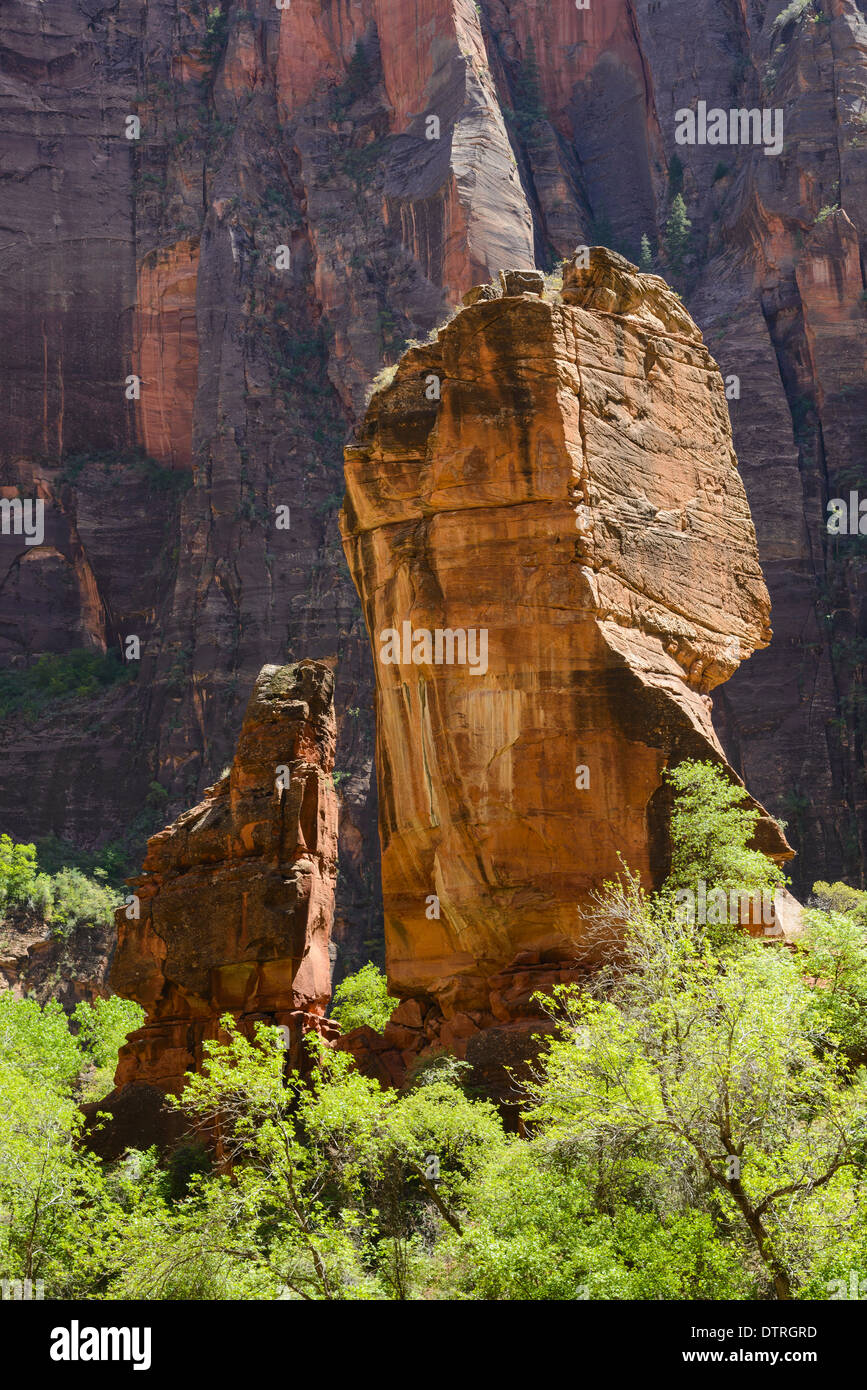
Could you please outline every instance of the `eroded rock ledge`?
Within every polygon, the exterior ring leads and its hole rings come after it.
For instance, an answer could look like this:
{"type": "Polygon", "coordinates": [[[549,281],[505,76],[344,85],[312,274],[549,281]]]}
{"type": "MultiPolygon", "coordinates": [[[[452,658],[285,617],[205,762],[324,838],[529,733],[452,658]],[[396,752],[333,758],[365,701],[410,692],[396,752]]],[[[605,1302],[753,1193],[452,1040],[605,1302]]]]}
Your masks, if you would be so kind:
{"type": "MultiPolygon", "coordinates": [[[[503,272],[500,287],[476,287],[433,343],[407,351],[391,383],[373,396],[356,440],[345,452],[347,489],[341,520],[345,550],[364,609],[376,667],[378,771],[388,971],[391,989],[404,999],[384,1037],[355,1040],[375,1070],[395,1081],[419,1050],[443,1045],[484,1065],[504,1048],[503,1029],[524,1037],[538,1015],[529,998],[535,989],[580,974],[589,962],[586,908],[592,892],[619,870],[618,853],[653,886],[667,874],[669,801],[661,772],[686,756],[726,763],[711,722],[710,691],[771,636],[768,598],[733,446],[722,378],[689,314],[665,282],[596,247],[585,269],[579,256],[566,266],[561,291],[548,290],[539,272],[503,272]],[[487,668],[432,659],[421,633],[487,632],[487,668]],[[410,636],[389,665],[382,660],[388,632],[404,633],[410,636]]],[[[763,813],[756,844],[778,860],[792,855],[776,822],[763,813]]]]}
{"type": "Polygon", "coordinates": [[[332,778],[335,742],[332,670],[324,663],[301,661],[291,666],[264,666],[255,684],[230,772],[207,790],[204,800],[150,840],[141,876],[130,884],[140,903],[140,919],[129,919],[125,908],[117,913],[118,945],[112,972],[113,989],[145,1007],[147,1019],[120,1052],[115,1094],[102,1108],[111,1110],[128,1089],[147,1084],[162,1091],[180,1091],[185,1071],[201,1065],[203,1043],[218,1036],[220,1016],[231,1012],[247,1030],[259,1019],[287,1027],[291,1063],[299,1064],[301,1036],[312,1027],[331,1037],[339,1030],[324,1017],[331,991],[329,951],[337,864],[337,801],[332,778]]]}

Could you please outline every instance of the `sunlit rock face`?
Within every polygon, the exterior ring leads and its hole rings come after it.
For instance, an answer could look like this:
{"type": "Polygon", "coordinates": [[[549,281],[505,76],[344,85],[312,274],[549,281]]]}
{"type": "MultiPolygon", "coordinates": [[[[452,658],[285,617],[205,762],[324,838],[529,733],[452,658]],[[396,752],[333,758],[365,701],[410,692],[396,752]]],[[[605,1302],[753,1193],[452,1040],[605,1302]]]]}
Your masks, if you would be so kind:
{"type": "Polygon", "coordinates": [[[332,671],[323,663],[301,661],[291,666],[264,666],[248,705],[235,757],[228,773],[206,792],[206,799],[149,841],[142,876],[131,883],[140,914],[130,904],[117,913],[118,945],[112,973],[113,990],[142,1004],[147,1020],[121,1051],[115,1083],[122,1089],[138,1082],[177,1092],[187,1071],[201,1065],[203,1043],[218,1036],[221,1016],[230,1012],[248,1032],[258,1019],[284,1026],[293,1061],[299,1062],[301,1036],[312,1027],[329,1035],[335,1030],[324,1017],[331,990],[329,947],[333,917],[337,856],[337,801],[333,783],[335,732],[332,671]]]}
{"type": "MultiPolygon", "coordinates": [[[[415,1038],[403,1024],[398,1042],[406,1051],[437,1038],[466,1047],[476,1032],[526,1015],[533,988],[568,975],[588,948],[587,909],[592,893],[626,861],[650,887],[667,873],[669,799],[661,776],[666,766],[688,756],[725,762],[711,723],[710,691],[770,638],[769,601],[732,442],[722,378],[685,308],[665,283],[598,247],[566,265],[562,292],[549,292],[538,273],[504,272],[499,289],[479,288],[432,344],[408,351],[390,384],[374,396],[355,442],[346,449],[347,493],[341,520],[346,553],[364,608],[376,668],[378,769],[388,971],[395,992],[420,999],[428,1013],[415,1038]]],[[[790,854],[776,823],[763,814],[756,842],[777,859],[790,854]]]]}

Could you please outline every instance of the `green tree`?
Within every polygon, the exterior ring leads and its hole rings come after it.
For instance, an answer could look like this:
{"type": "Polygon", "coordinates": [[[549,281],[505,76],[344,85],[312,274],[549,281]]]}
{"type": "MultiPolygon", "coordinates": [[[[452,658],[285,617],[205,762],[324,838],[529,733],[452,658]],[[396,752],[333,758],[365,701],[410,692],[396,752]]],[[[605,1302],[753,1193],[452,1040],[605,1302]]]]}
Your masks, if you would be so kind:
{"type": "Polygon", "coordinates": [[[813,985],[813,1007],[816,1027],[825,1038],[839,1043],[859,1056],[862,1061],[867,1045],[867,934],[862,923],[841,912],[812,910],[805,913],[805,933],[798,943],[803,973],[813,985]]]}
{"type": "Polygon", "coordinates": [[[116,1215],[99,1161],[79,1143],[84,1121],[74,1094],[82,1056],[68,1030],[62,1009],[53,1001],[41,1009],[34,1000],[16,1000],[9,993],[0,995],[0,1266],[8,1278],[44,1280],[48,1297],[79,1297],[95,1292],[110,1263],[116,1215]]]}
{"type": "Polygon", "coordinates": [[[673,199],[683,191],[684,166],[678,155],[674,154],[670,160],[668,165],[669,197],[673,199]]]}
{"type": "Polygon", "coordinates": [[[775,863],[760,851],[748,848],[761,813],[756,806],[748,807],[749,795],[743,787],[731,781],[717,765],[687,760],[667,771],[666,778],[675,793],[671,823],[672,863],[666,886],[670,890],[695,889],[698,879],[704,880],[710,889],[774,890],[785,882],[783,873],[775,863]]]}
{"type": "Polygon", "coordinates": [[[366,1024],[376,1031],[381,1032],[399,1001],[388,994],[387,976],[374,964],[369,962],[345,979],[336,987],[330,1012],[345,1032],[366,1024]]]}
{"type": "Polygon", "coordinates": [[[641,238],[640,251],[639,268],[644,273],[651,273],[653,270],[653,255],[650,241],[646,233],[643,233],[641,238]]]}
{"type": "Polygon", "coordinates": [[[117,893],[74,868],[67,868],[59,871],[51,880],[51,894],[50,919],[57,934],[67,935],[78,926],[83,924],[108,926],[112,923],[117,905],[117,893]]]}
{"type": "Polygon", "coordinates": [[[542,1124],[532,1139],[511,1142],[497,1154],[485,1155],[466,1196],[467,1216],[460,1237],[447,1230],[436,1252],[434,1283],[440,1296],[490,1300],[544,1301],[749,1298],[755,1290],[739,1249],[725,1242],[712,1215],[705,1211],[672,1208],[657,1180],[666,1177],[650,1145],[635,1144],[631,1156],[620,1146],[578,1149],[571,1139],[542,1124]]]}
{"type": "Polygon", "coordinates": [[[31,844],[15,844],[8,834],[1,834],[0,839],[0,912],[11,907],[24,905],[37,886],[38,870],[35,845],[31,844]]]}
{"type": "Polygon", "coordinates": [[[119,1049],[124,1043],[128,1034],[141,1027],[145,1017],[144,1010],[135,1002],[116,996],[96,999],[93,1003],[82,1001],[77,1005],[72,1014],[73,1021],[78,1028],[78,1042],[80,1047],[98,1068],[114,1067],[119,1049]]]}
{"type": "Polygon", "coordinates": [[[545,118],[546,112],[543,102],[539,67],[533,37],[529,36],[526,51],[515,80],[513,106],[516,123],[521,134],[525,139],[530,135],[533,125],[538,121],[545,118]]]}
{"type": "Polygon", "coordinates": [[[0,837],[0,914],[14,908],[28,908],[36,913],[47,923],[53,923],[56,933],[66,934],[79,924],[111,925],[117,904],[116,893],[97,880],[107,877],[107,870],[95,868],[93,879],[77,868],[65,867],[50,875],[39,870],[36,848],[32,843],[16,844],[6,833],[0,837]]]}
{"type": "Polygon", "coordinates": [[[195,1197],[177,1208],[198,1253],[232,1248],[265,1285],[303,1299],[328,1300],[407,1296],[423,1239],[443,1223],[460,1230],[459,1206],[468,1178],[480,1155],[503,1141],[501,1122],[490,1104],[470,1101],[457,1086],[441,1080],[399,1096],[358,1073],[349,1055],[320,1047],[311,1079],[304,1083],[296,1073],[286,1075],[278,1030],[259,1024],[253,1041],[243,1038],[228,1017],[223,1020],[229,1042],[207,1044],[207,1063],[201,1075],[191,1076],[177,1104],[202,1133],[212,1135],[224,1163],[232,1163],[232,1191],[224,1192],[222,1176],[199,1184],[195,1197]],[[428,1176],[431,1156],[437,1159],[437,1177],[428,1176]]]}
{"type": "Polygon", "coordinates": [[[867,892],[838,881],[833,884],[818,880],[813,886],[813,897],[811,905],[822,911],[846,914],[863,927],[867,929],[867,892]]]}
{"type": "Polygon", "coordinates": [[[763,1272],[777,1298],[790,1299],[798,1283],[807,1283],[826,1255],[827,1230],[843,1219],[855,1221],[855,1179],[863,1175],[867,1126],[867,1087],[862,1076],[852,1077],[837,1053],[814,1048],[813,1000],[791,955],[746,938],[741,951],[721,962],[700,930],[678,921],[665,899],[648,899],[633,879],[625,889],[630,911],[625,960],[609,977],[605,996],[595,998],[565,985],[551,999],[561,1027],[544,1060],[540,1079],[529,1088],[532,1103],[526,1119],[578,1164],[598,1163],[608,1189],[651,1175],[652,1201],[665,1212],[703,1211],[751,1265],[760,1292],[763,1272]]]}
{"type": "Polygon", "coordinates": [[[692,223],[687,215],[686,205],[682,195],[679,191],[673,199],[665,227],[664,244],[668,263],[675,272],[681,272],[685,257],[689,248],[692,223]]]}
{"type": "Polygon", "coordinates": [[[135,1002],[114,996],[89,1003],[82,1000],[72,1012],[72,1021],[78,1030],[77,1041],[83,1055],[83,1062],[91,1064],[93,1071],[86,1081],[82,1096],[83,1101],[97,1101],[103,1099],[113,1088],[119,1050],[129,1034],[142,1026],[145,1017],[144,1010],[135,1002]]]}

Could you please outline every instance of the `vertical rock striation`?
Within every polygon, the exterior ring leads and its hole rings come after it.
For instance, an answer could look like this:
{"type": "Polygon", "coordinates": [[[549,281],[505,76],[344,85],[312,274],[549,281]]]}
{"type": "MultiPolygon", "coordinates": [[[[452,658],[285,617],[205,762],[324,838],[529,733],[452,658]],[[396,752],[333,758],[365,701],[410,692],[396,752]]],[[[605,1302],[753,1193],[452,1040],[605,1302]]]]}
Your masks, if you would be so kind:
{"type": "MultiPolygon", "coordinates": [[[[567,264],[561,294],[546,294],[541,275],[506,271],[501,294],[478,289],[432,344],[407,352],[391,384],[374,395],[355,442],[346,449],[347,494],[341,519],[347,558],[361,597],[374,654],[377,686],[377,755],[388,971],[392,989],[428,1009],[414,1042],[400,1012],[394,1037],[406,1050],[435,1041],[470,1049],[474,1035],[534,1013],[529,995],[589,955],[586,909],[595,889],[618,872],[620,853],[650,887],[667,874],[669,798],[661,776],[665,766],[691,756],[727,765],[712,726],[709,693],[770,638],[769,602],[732,442],[722,379],[693,322],[671,289],[610,251],[595,247],[588,264],[567,264]]],[[[757,833],[757,845],[778,860],[792,856],[778,825],[764,812],[757,833]]]]}
{"type": "Polygon", "coordinates": [[[133,908],[121,908],[117,914],[118,944],[111,977],[114,991],[143,1005],[147,1020],[121,1051],[116,1078],[122,1104],[125,1089],[141,1083],[178,1092],[185,1072],[200,1065],[203,1041],[217,1037],[221,1015],[231,1013],[247,1028],[259,1019],[288,1027],[292,1062],[298,1065],[300,1040],[307,1030],[332,1031],[324,1015],[331,991],[329,949],[334,907],[337,807],[332,775],[335,740],[332,671],[322,663],[301,662],[288,666],[266,666],[260,674],[247,708],[236,754],[229,772],[207,791],[205,800],[150,840],[142,875],[131,883],[140,905],[140,918],[126,916],[133,908]]]}
{"type": "Polygon", "coordinates": [[[127,633],[142,638],[140,680],[34,722],[0,718],[0,826],[23,840],[52,833],[91,850],[124,832],[140,843],[153,781],[166,791],[172,814],[198,798],[235,747],[248,688],[266,659],[338,658],[341,875],[335,928],[344,967],[360,964],[379,935],[370,661],[357,602],[336,535],[343,440],[377,371],[433,327],[471,285],[507,266],[548,266],[582,242],[602,241],[636,258],[644,234],[656,266],[676,283],[726,375],[740,379],[728,406],[775,617],[775,639],[727,683],[713,714],[728,757],[765,803],[789,822],[801,889],[818,877],[862,880],[867,840],[864,669],[867,611],[860,537],[828,535],[825,506],[865,478],[867,322],[862,301],[867,230],[867,21],[862,0],[742,0],[605,0],[585,8],[511,0],[386,0],[189,3],[184,0],[5,0],[0,13],[0,123],[4,128],[0,433],[0,490],[46,501],[44,544],[0,534],[0,662],[5,670],[72,649],[119,650],[127,633]],[[784,149],[773,159],[755,145],[678,144],[678,112],[705,107],[783,111],[784,149]],[[682,268],[667,257],[665,228],[678,190],[693,224],[682,268]],[[291,531],[274,527],[275,508],[292,503],[291,531]],[[140,399],[127,399],[124,381],[142,375],[140,399]],[[276,246],[289,247],[292,264],[277,271],[276,246]],[[138,141],[124,134],[131,114],[142,121],[138,141]]]}

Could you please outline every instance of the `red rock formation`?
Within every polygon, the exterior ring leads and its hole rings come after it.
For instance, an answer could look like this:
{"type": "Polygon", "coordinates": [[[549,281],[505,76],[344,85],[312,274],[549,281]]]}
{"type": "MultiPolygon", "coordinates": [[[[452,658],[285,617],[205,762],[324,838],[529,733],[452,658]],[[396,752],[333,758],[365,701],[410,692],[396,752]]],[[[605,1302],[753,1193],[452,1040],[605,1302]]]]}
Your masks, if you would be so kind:
{"type": "Polygon", "coordinates": [[[140,395],[137,407],[140,435],[147,454],[167,466],[190,468],[192,453],[193,411],[198,378],[198,341],[196,325],[196,300],[198,257],[198,239],[189,237],[170,247],[149,253],[140,266],[136,306],[136,348],[132,369],[140,378],[140,395]]]}
{"type": "Polygon", "coordinates": [[[128,918],[124,907],[117,913],[118,945],[111,976],[114,991],[140,1003],[148,1014],[142,1029],[131,1035],[119,1058],[113,1101],[125,1104],[123,1089],[140,1083],[178,1092],[185,1072],[201,1064],[203,1042],[219,1035],[221,1016],[230,1012],[248,1029],[259,1019],[288,1027],[292,1063],[299,1065],[301,1036],[312,1027],[328,1036],[336,1029],[323,1017],[331,993],[329,952],[336,874],[336,798],[332,777],[335,736],[332,671],[321,663],[301,662],[288,667],[265,666],[251,695],[232,769],[206,792],[206,799],[150,840],[141,877],[130,882],[140,903],[140,918],[128,918]]]}
{"type": "Polygon", "coordinates": [[[759,797],[790,824],[799,882],[861,876],[867,843],[861,646],[867,633],[862,561],[855,546],[827,539],[824,504],[864,477],[867,410],[861,371],[867,322],[861,298],[867,217],[867,23],[858,0],[824,0],[781,27],[782,0],[720,5],[718,0],[536,4],[512,1],[294,0],[288,8],[224,0],[219,23],[184,1],[5,0],[0,15],[0,119],[5,131],[3,191],[0,484],[51,500],[46,546],[30,551],[0,535],[0,658],[6,666],[76,646],[112,647],[130,630],[146,638],[139,682],[53,712],[35,727],[1,723],[0,825],[24,840],[52,832],[92,849],[135,823],[154,779],[170,793],[172,812],[197,798],[235,747],[246,691],[266,658],[339,657],[340,879],[335,934],[351,966],[378,929],[371,669],[355,593],[339,552],[340,445],[373,377],[411,338],[422,339],[468,286],[507,265],[548,265],[583,241],[604,240],[637,256],[642,233],[668,275],[663,232],[679,184],[694,228],[679,288],[725,374],[738,375],[741,394],[727,403],[775,616],[775,638],[721,690],[713,715],[730,759],[759,797]],[[785,147],[779,159],[751,147],[676,144],[676,111],[698,103],[785,110],[785,147]],[[136,444],[191,472],[184,500],[120,463],[136,444]],[[148,269],[198,240],[199,257],[179,296],[148,269]],[[124,400],[144,320],[151,361],[141,402],[124,400]],[[292,532],[275,531],[274,507],[292,502],[292,532]],[[290,245],[292,270],[276,272],[273,248],[290,245]],[[128,113],[143,121],[138,142],[123,136],[128,113]],[[538,93],[528,92],[532,37],[538,71],[538,93]],[[426,139],[426,116],[439,116],[440,139],[426,139]]]}
{"type": "MultiPolygon", "coordinates": [[[[361,596],[374,654],[377,683],[377,752],[388,974],[391,990],[409,1001],[386,1031],[383,1051],[437,1044],[464,1054],[475,1036],[504,1023],[523,1037],[540,1015],[531,993],[587,969],[595,957],[586,915],[596,890],[620,871],[620,855],[650,888],[667,874],[669,797],[662,776],[666,766],[691,756],[727,765],[711,723],[709,692],[770,637],[769,602],[758,562],[755,536],[732,445],[722,379],[692,320],[663,281],[596,247],[588,268],[567,264],[561,294],[546,295],[541,274],[504,273],[502,298],[476,293],[431,345],[407,353],[392,383],[374,395],[356,441],[346,449],[347,492],[342,521],[347,557],[361,596]]],[[[763,812],[756,842],[776,860],[792,857],[778,824],[763,812]]]]}
{"type": "Polygon", "coordinates": [[[77,925],[68,935],[57,935],[33,913],[18,910],[0,921],[0,990],[9,989],[18,997],[34,996],[43,1006],[49,999],[57,999],[69,1013],[81,1001],[92,1002],[109,994],[108,978],[115,945],[115,927],[90,924],[77,925]]]}

